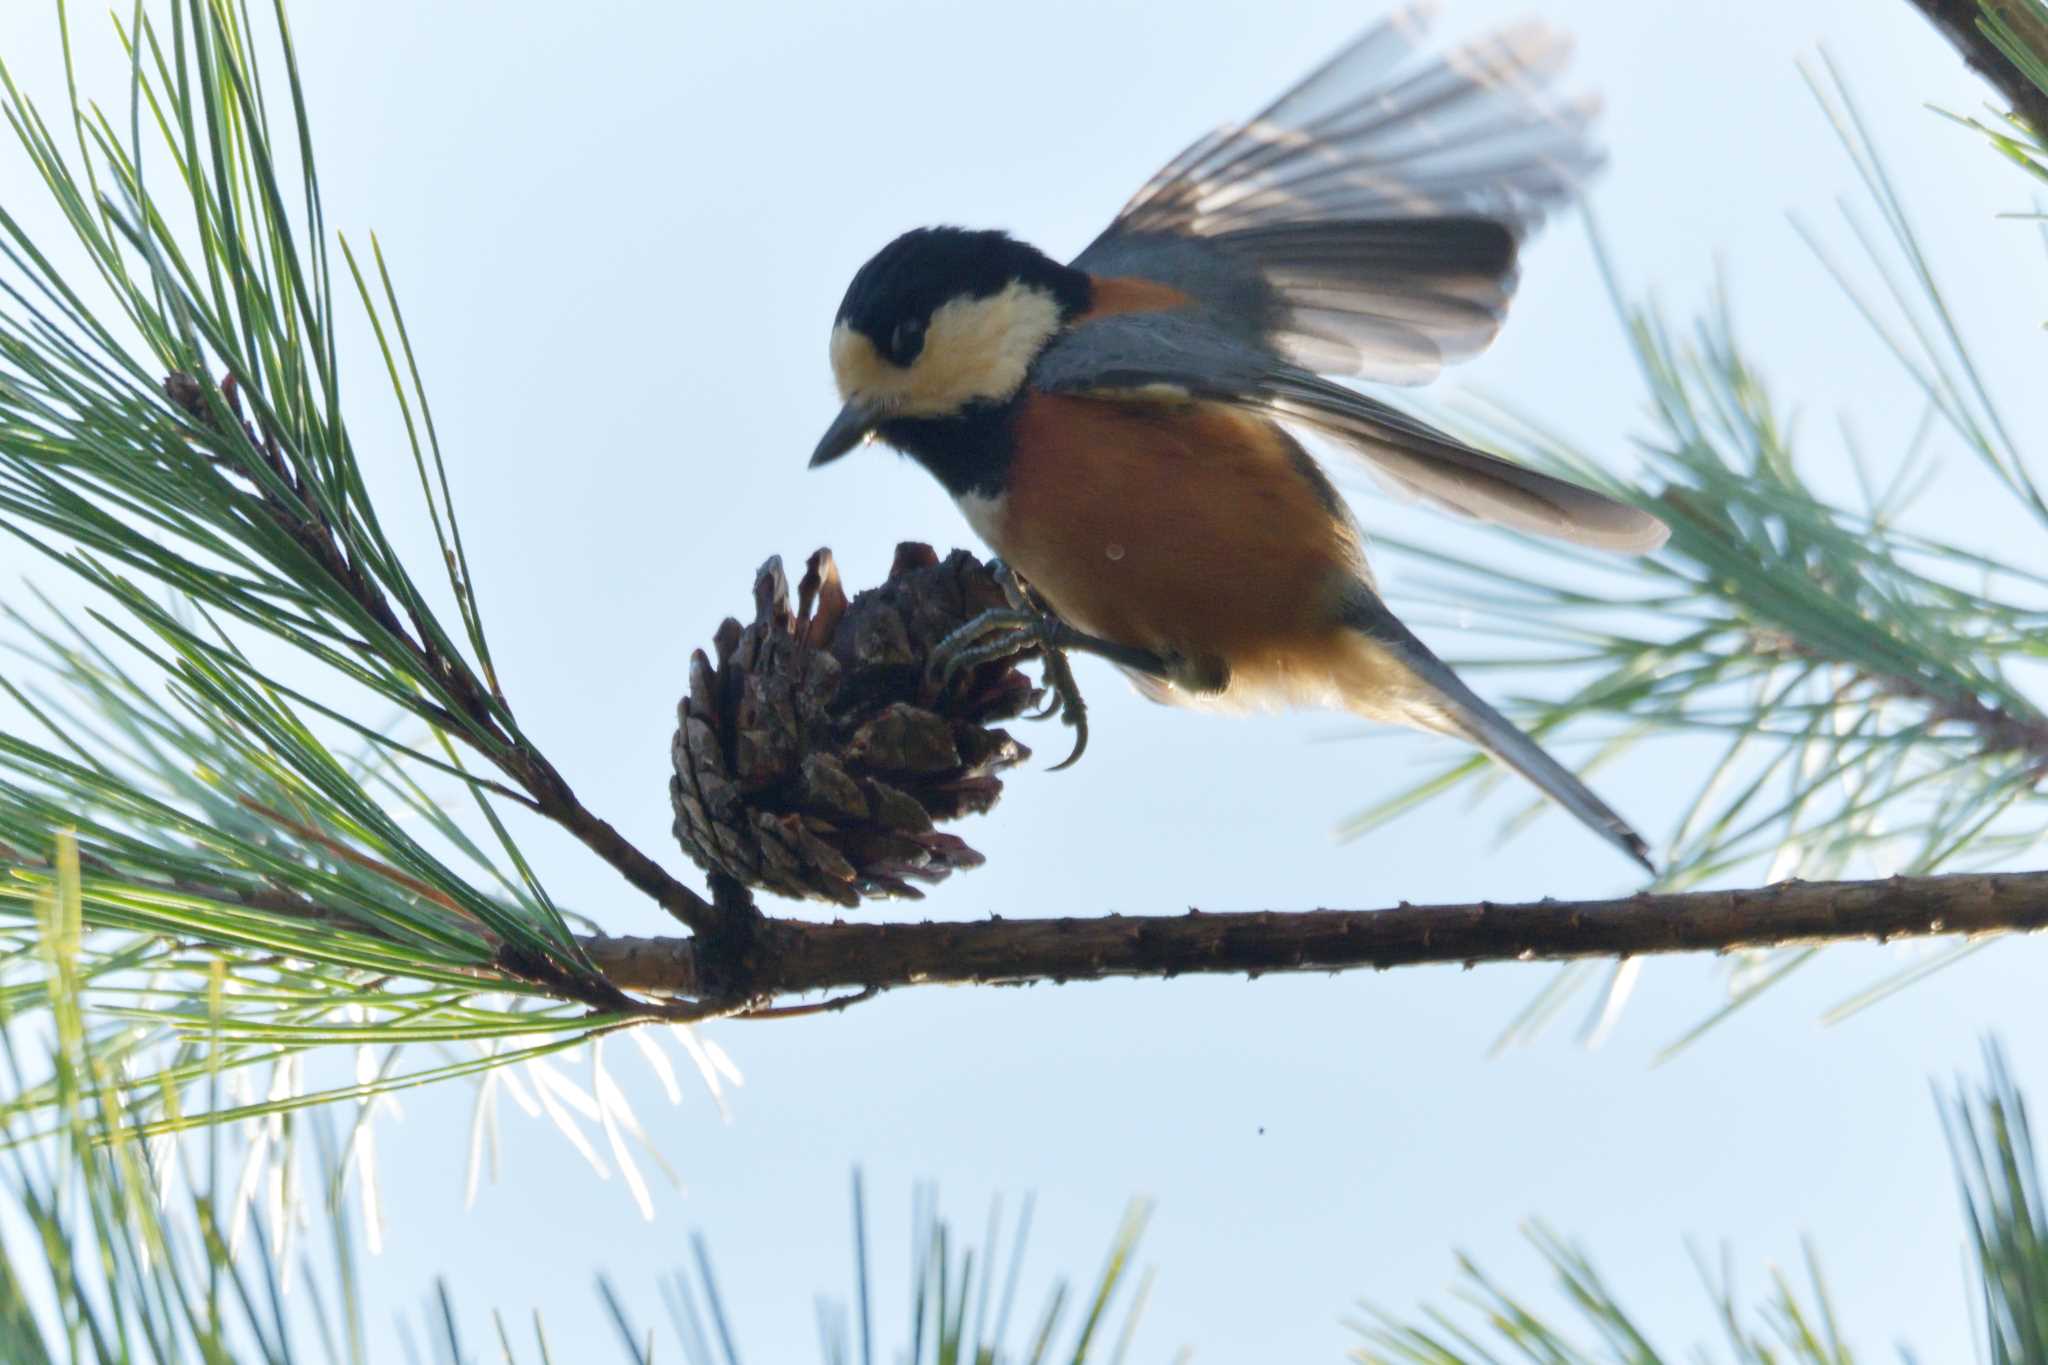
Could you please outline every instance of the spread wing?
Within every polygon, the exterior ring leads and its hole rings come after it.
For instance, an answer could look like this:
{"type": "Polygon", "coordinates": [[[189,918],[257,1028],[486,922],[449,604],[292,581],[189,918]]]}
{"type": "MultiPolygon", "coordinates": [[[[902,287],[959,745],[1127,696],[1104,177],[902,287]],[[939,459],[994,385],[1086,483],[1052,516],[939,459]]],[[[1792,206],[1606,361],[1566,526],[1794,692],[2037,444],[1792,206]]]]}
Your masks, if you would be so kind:
{"type": "Polygon", "coordinates": [[[1224,333],[1200,318],[1181,312],[1125,314],[1088,322],[1059,336],[1039,355],[1028,381],[1037,389],[1135,401],[1209,401],[1223,403],[1324,433],[1363,456],[1394,485],[1441,508],[1520,530],[1608,550],[1641,553],[1663,544],[1669,528],[1647,512],[1585,488],[1472,449],[1413,417],[1278,357],[1261,344],[1224,333]]]}
{"type": "Polygon", "coordinates": [[[1152,278],[1191,296],[1212,321],[1264,342],[1309,371],[1417,384],[1486,348],[1499,328],[1514,286],[1518,244],[1600,161],[1584,135],[1596,105],[1545,98],[1545,87],[1567,57],[1566,40],[1537,23],[1520,25],[1422,62],[1410,61],[1425,24],[1424,7],[1415,5],[1379,24],[1246,123],[1224,127],[1188,148],[1143,188],[1073,264],[1096,275],[1152,278]]]}

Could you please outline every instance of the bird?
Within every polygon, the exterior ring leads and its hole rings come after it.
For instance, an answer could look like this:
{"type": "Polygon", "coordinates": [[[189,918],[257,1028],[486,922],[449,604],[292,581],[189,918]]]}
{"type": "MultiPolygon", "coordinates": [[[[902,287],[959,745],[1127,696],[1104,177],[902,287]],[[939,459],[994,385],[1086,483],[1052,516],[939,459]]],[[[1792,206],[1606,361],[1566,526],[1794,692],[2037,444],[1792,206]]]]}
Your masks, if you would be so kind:
{"type": "Polygon", "coordinates": [[[1201,137],[1143,185],[1092,244],[1066,264],[1003,231],[927,225],[896,236],[855,272],[833,321],[828,356],[842,407],[812,453],[814,469],[876,439],[924,466],[1044,614],[1046,644],[1104,654],[1155,701],[1219,711],[1322,707],[1462,738],[1507,765],[1654,876],[1647,842],[1577,777],[1467,686],[1381,600],[1360,525],[1301,436],[1359,459],[1393,489],[1436,508],[1522,532],[1629,555],[1653,552],[1669,535],[1661,519],[1629,503],[1479,450],[1351,384],[1416,385],[1485,349],[1504,322],[1524,241],[1601,163],[1588,131],[1598,104],[1550,92],[1570,44],[1536,20],[1430,55],[1427,6],[1409,6],[1378,22],[1254,116],[1201,137]]]}

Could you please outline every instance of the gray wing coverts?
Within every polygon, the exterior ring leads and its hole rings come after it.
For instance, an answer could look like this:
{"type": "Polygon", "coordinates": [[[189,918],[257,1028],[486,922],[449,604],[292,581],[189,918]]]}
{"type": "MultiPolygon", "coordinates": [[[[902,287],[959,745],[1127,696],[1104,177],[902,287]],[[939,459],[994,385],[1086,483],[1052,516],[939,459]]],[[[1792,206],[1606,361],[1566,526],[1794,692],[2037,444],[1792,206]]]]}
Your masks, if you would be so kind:
{"type": "Polygon", "coordinates": [[[1667,531],[1656,518],[1607,497],[1479,452],[1390,407],[1317,375],[1343,374],[1380,382],[1420,383],[1488,346],[1508,309],[1519,243],[1599,162],[1583,134],[1595,105],[1547,98],[1544,88],[1566,60],[1565,40],[1539,24],[1523,24],[1419,63],[1409,62],[1426,17],[1417,6],[1377,26],[1246,123],[1225,127],[1187,149],[1141,190],[1074,264],[1099,276],[1137,276],[1173,286],[1192,301],[1171,313],[1119,315],[1079,326],[1043,353],[1032,380],[1043,389],[1141,397],[1131,391],[1166,385],[1200,399],[1230,403],[1321,432],[1363,456],[1396,487],[1453,512],[1605,549],[1640,553],[1662,543],[1667,531]]]}
{"type": "Polygon", "coordinates": [[[1167,283],[1194,297],[1220,325],[1233,325],[1307,369],[1390,383],[1423,383],[1488,346],[1508,309],[1519,243],[1600,161],[1584,135],[1596,105],[1548,98],[1544,88],[1564,63],[1569,45],[1538,23],[1512,28],[1418,64],[1409,62],[1426,19],[1418,7],[1398,13],[1360,38],[1251,120],[1220,129],[1184,151],[1133,198],[1075,264],[1098,275],[1137,275],[1167,283]]]}
{"type": "Polygon", "coordinates": [[[1184,312],[1116,315],[1075,328],[1054,341],[1040,356],[1029,381],[1039,390],[1143,401],[1184,397],[1224,403],[1324,433],[1365,458],[1396,487],[1448,511],[1609,551],[1642,552],[1662,544],[1668,531],[1656,517],[1603,495],[1472,449],[1394,408],[1289,363],[1257,344],[1233,337],[1184,312]]]}

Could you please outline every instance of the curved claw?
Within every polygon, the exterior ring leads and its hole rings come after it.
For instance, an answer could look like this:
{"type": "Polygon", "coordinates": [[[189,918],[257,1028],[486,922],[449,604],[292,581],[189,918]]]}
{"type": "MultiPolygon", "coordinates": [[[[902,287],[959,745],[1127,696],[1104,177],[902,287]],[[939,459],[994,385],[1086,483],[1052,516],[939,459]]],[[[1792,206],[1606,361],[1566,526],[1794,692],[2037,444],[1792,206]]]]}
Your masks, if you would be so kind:
{"type": "Polygon", "coordinates": [[[1047,769],[1048,772],[1058,772],[1073,766],[1082,756],[1088,744],[1088,729],[1083,712],[1078,716],[1070,712],[1067,723],[1073,724],[1077,731],[1075,745],[1067,758],[1047,769]]]}
{"type": "Polygon", "coordinates": [[[1055,772],[1069,768],[1079,760],[1087,747],[1089,735],[1085,706],[1065,654],[1048,641],[1043,654],[1047,678],[1055,693],[1063,722],[1076,730],[1075,745],[1068,757],[1047,771],[1055,772]]]}

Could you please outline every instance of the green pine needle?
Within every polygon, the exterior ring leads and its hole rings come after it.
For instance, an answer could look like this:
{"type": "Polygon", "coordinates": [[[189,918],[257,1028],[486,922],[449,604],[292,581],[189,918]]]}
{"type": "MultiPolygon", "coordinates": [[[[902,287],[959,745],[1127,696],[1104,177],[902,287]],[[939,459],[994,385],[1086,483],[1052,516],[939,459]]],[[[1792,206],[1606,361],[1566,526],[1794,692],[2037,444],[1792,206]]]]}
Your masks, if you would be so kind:
{"type": "MultiPolygon", "coordinates": [[[[114,25],[130,64],[125,113],[111,116],[73,80],[71,27],[62,22],[66,110],[53,121],[0,63],[0,106],[62,232],[39,241],[14,203],[0,207],[0,525],[75,577],[96,604],[7,612],[15,653],[0,684],[27,724],[0,737],[0,993],[17,1019],[55,1011],[64,995],[33,952],[37,909],[63,877],[49,853],[64,830],[79,859],[76,1026],[107,1074],[121,1077],[123,1121],[139,1133],[172,1133],[221,1117],[264,1117],[540,1058],[620,1024],[618,1016],[549,1001],[507,962],[545,963],[558,980],[595,979],[566,919],[517,847],[497,807],[533,801],[490,771],[520,761],[524,742],[493,670],[419,362],[380,246],[364,261],[339,244],[403,421],[444,581],[433,594],[409,575],[372,504],[347,423],[334,339],[338,306],[300,76],[281,8],[260,31],[245,8],[206,0],[173,0],[114,25]],[[309,1081],[300,1060],[334,1046],[390,1049],[369,1082],[309,1081]],[[452,812],[450,790],[477,804],[483,839],[452,812]],[[411,1058],[459,1043],[487,1045],[479,1056],[411,1058]],[[436,594],[459,624],[442,626],[436,594]]],[[[14,1143],[48,1131],[64,1095],[55,1075],[23,1082],[0,1106],[14,1143]]]]}
{"type": "MultiPolygon", "coordinates": [[[[2019,681],[2042,655],[2048,583],[2040,569],[2002,563],[1904,524],[1939,446],[1981,467],[2021,514],[2048,528],[2045,501],[1959,331],[1906,208],[1841,79],[1828,67],[1811,81],[1883,228],[1875,235],[1845,208],[1860,268],[1800,230],[1924,399],[1923,420],[1898,449],[1888,478],[1852,440],[1846,446],[1864,496],[1857,506],[1816,489],[1792,423],[1742,346],[1725,296],[1683,332],[1654,310],[1626,305],[1601,252],[1648,394],[1654,430],[1641,441],[1648,487],[1634,488],[1529,418],[1484,406],[1479,424],[1516,458],[1568,474],[1656,512],[1673,528],[1668,546],[1650,558],[1618,562],[1547,542],[1510,567],[1393,539],[1383,542],[1423,569],[1412,598],[1459,614],[1474,638],[1500,642],[1499,658],[1455,661],[1462,668],[1547,666],[1576,685],[1518,708],[1521,724],[1539,738],[1593,738],[1596,763],[1618,768],[1647,743],[1719,737],[1686,781],[1691,792],[1662,842],[1665,889],[1795,878],[1818,880],[1975,867],[2037,855],[2047,823],[2038,783],[2048,768],[2048,714],[2019,681]]],[[[1485,761],[1463,760],[1380,802],[1344,827],[1353,834],[1498,771],[1485,761]]],[[[1804,950],[1733,958],[1750,982],[1685,1042],[1812,956],[1804,950]]],[[[1522,1037],[1592,973],[1568,970],[1512,1032],[1522,1037]]]]}

